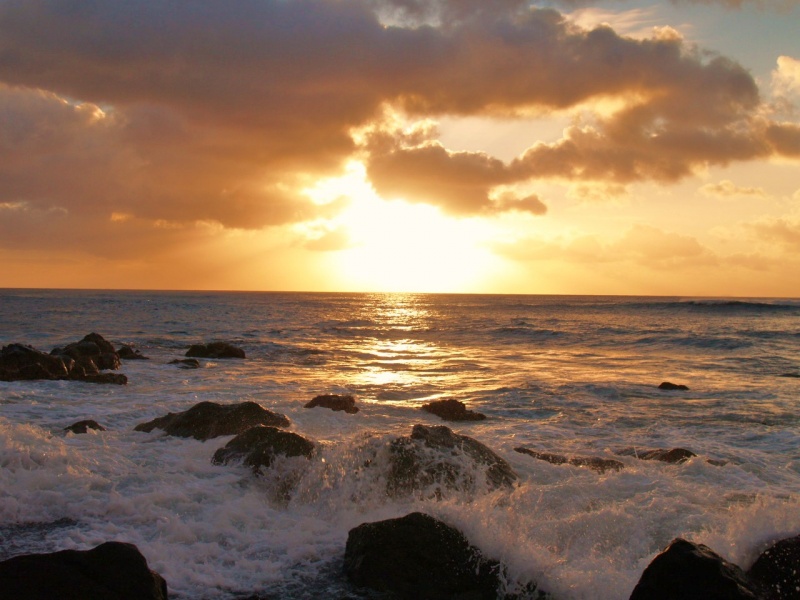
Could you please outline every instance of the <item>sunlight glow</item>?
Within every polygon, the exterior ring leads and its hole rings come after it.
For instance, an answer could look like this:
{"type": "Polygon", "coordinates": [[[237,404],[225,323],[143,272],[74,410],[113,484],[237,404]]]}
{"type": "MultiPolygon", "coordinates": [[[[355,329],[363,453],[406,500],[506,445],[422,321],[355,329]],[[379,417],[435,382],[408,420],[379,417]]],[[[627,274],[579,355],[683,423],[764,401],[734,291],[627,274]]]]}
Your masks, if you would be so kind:
{"type": "Polygon", "coordinates": [[[463,292],[480,290],[481,280],[491,274],[495,258],[485,245],[492,233],[490,225],[484,220],[476,218],[454,218],[443,215],[438,208],[423,204],[412,204],[402,200],[387,201],[379,197],[367,182],[364,166],[359,163],[350,163],[345,176],[320,182],[305,192],[318,204],[326,204],[347,196],[349,203],[344,210],[324,225],[328,231],[345,231],[348,239],[348,245],[337,250],[336,262],[339,266],[339,277],[344,288],[357,291],[404,292],[463,292]]]}

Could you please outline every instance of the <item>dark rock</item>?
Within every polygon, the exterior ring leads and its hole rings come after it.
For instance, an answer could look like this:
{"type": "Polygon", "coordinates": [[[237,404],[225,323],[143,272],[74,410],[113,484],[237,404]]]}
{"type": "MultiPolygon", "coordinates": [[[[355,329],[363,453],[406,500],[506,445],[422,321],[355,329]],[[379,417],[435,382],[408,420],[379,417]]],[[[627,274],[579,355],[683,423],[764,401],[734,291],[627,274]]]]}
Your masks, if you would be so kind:
{"type": "Polygon", "coordinates": [[[47,554],[20,555],[0,563],[0,600],[164,600],[168,598],[166,582],[160,575],[149,569],[146,560],[135,545],[117,542],[108,542],[87,551],[68,550],[47,554]]]}
{"type": "Polygon", "coordinates": [[[186,359],[177,359],[173,360],[168,364],[175,364],[179,366],[179,368],[186,369],[195,369],[200,367],[200,364],[198,360],[194,358],[188,358],[186,359]]]}
{"type": "Polygon", "coordinates": [[[415,491],[431,491],[438,496],[444,488],[463,490],[473,489],[477,486],[491,490],[503,487],[511,488],[518,477],[507,462],[487,447],[473,438],[455,433],[446,426],[433,426],[415,425],[410,436],[403,436],[390,443],[391,468],[387,478],[387,490],[390,495],[406,494],[415,491]]]}
{"type": "Polygon", "coordinates": [[[137,425],[134,429],[138,431],[149,432],[156,428],[163,429],[167,434],[180,437],[192,437],[199,440],[205,440],[220,436],[238,434],[258,425],[264,425],[276,427],[288,427],[291,421],[283,415],[275,413],[263,408],[255,402],[247,402],[231,405],[222,405],[211,402],[202,402],[181,413],[171,413],[148,422],[137,425]]]}
{"type": "Polygon", "coordinates": [[[630,596],[630,600],[757,600],[759,597],[754,585],[739,567],[726,561],[706,546],[677,538],[648,565],[630,596]]]}
{"type": "Polygon", "coordinates": [[[748,576],[759,585],[762,592],[763,600],[800,600],[800,535],[779,541],[763,552],[748,571],[748,576]]]}
{"type": "Polygon", "coordinates": [[[780,377],[791,378],[800,378],[800,373],[784,373],[780,375],[780,377]]]}
{"type": "Polygon", "coordinates": [[[78,380],[89,383],[106,384],[127,385],[128,380],[126,375],[118,373],[101,373],[97,374],[92,374],[81,377],[78,380]]]}
{"type": "Polygon", "coordinates": [[[192,357],[222,359],[227,358],[235,358],[242,359],[246,358],[244,350],[225,342],[214,342],[207,344],[191,345],[185,356],[192,357]]]}
{"type": "Polygon", "coordinates": [[[0,381],[34,380],[41,379],[53,380],[58,379],[64,379],[68,377],[70,368],[75,361],[68,359],[67,365],[62,357],[50,355],[23,344],[10,344],[0,349],[0,381]]]}
{"type": "Polygon", "coordinates": [[[658,389],[665,390],[682,390],[687,391],[690,389],[686,385],[680,384],[676,384],[666,381],[661,383],[658,387],[658,389]]]}
{"type": "Polygon", "coordinates": [[[137,349],[135,349],[128,345],[122,345],[117,351],[119,358],[125,360],[148,360],[150,357],[145,356],[137,349]]]}
{"type": "Polygon", "coordinates": [[[655,460],[675,464],[680,464],[697,455],[691,451],[683,448],[661,449],[642,450],[631,447],[614,452],[621,456],[631,456],[643,460],[655,460]]]}
{"type": "Polygon", "coordinates": [[[304,405],[304,408],[313,408],[318,406],[330,409],[334,411],[343,411],[350,414],[358,413],[359,409],[355,404],[355,398],[351,395],[323,394],[315,397],[310,401],[304,405]]]}
{"type": "Polygon", "coordinates": [[[363,524],[350,530],[345,548],[344,569],[348,579],[356,585],[395,594],[404,599],[444,600],[449,599],[494,599],[498,597],[498,563],[484,559],[479,550],[472,546],[458,530],[428,515],[416,512],[401,518],[363,524]]]}
{"type": "Polygon", "coordinates": [[[528,455],[533,457],[556,465],[567,464],[580,467],[587,467],[598,472],[603,473],[609,470],[618,471],[624,468],[624,464],[617,460],[598,457],[568,457],[561,455],[536,451],[522,447],[514,448],[516,452],[528,455]]]}
{"type": "Polygon", "coordinates": [[[212,464],[226,464],[232,461],[239,461],[252,468],[256,473],[271,466],[276,456],[281,455],[289,457],[300,456],[311,458],[315,450],[315,444],[309,440],[295,433],[267,426],[257,426],[251,428],[235,437],[222,448],[216,451],[212,458],[212,464]]]}
{"type": "Polygon", "coordinates": [[[83,434],[87,433],[88,429],[91,429],[99,431],[105,431],[106,429],[93,420],[82,420],[71,425],[65,428],[64,427],[64,431],[70,431],[76,434],[83,434]]]}
{"type": "Polygon", "coordinates": [[[487,417],[480,413],[467,409],[464,403],[455,399],[445,399],[423,404],[422,409],[443,419],[449,421],[474,421],[483,420],[487,417]]]}
{"type": "Polygon", "coordinates": [[[90,362],[94,364],[98,370],[112,370],[121,367],[120,358],[112,344],[96,333],[90,333],[78,342],[70,344],[63,348],[56,348],[50,353],[53,355],[65,355],[70,357],[75,360],[77,364],[87,364],[90,362]]]}

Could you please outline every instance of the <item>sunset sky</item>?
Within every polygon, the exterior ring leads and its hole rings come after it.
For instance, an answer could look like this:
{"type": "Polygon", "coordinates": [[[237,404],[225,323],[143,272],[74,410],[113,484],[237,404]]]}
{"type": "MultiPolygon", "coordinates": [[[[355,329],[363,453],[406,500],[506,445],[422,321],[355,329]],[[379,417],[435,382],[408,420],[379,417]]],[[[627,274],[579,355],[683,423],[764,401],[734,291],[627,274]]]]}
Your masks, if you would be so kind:
{"type": "Polygon", "coordinates": [[[800,2],[796,0],[564,1],[484,0],[141,0],[0,0],[0,287],[619,294],[800,297],[800,2]]]}

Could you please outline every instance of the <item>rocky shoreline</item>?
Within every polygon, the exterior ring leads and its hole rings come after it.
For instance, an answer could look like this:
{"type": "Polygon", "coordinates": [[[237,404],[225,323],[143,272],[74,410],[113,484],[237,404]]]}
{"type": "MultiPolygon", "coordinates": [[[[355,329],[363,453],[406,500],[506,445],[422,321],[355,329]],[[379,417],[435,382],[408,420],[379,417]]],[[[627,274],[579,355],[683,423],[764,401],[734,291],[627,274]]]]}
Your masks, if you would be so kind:
{"type": "MultiPolygon", "coordinates": [[[[357,594],[363,587],[398,598],[456,599],[557,599],[533,581],[523,583],[521,592],[506,593],[502,584],[504,565],[470,544],[459,530],[428,514],[414,512],[399,518],[362,524],[350,530],[343,554],[341,573],[357,594]]],[[[704,545],[677,538],[650,562],[630,596],[630,600],[771,600],[800,598],[800,536],[778,540],[761,554],[748,571],[728,562],[704,545]]],[[[0,563],[0,600],[15,598],[35,600],[57,598],[166,600],[168,582],[147,567],[146,559],[134,545],[111,541],[90,550],[20,555],[0,563]]],[[[447,489],[475,493],[514,488],[519,478],[507,461],[481,442],[442,425],[415,424],[408,435],[397,436],[384,448],[366,447],[363,469],[377,469],[377,452],[388,452],[389,468],[384,475],[388,497],[410,496],[436,501],[447,489]]],[[[253,402],[225,405],[203,401],[181,413],[170,413],[134,427],[135,431],[206,440],[224,436],[235,436],[213,454],[212,463],[222,468],[230,464],[248,466],[256,478],[269,470],[280,457],[296,459],[298,469],[317,456],[321,444],[289,429],[291,422],[286,416],[268,410],[253,402]]],[[[101,372],[119,368],[121,360],[147,359],[131,347],[116,349],[94,332],[75,343],[45,353],[19,343],[0,349],[0,381],[55,379],[118,384],[128,382],[123,374],[101,372]]],[[[569,457],[519,446],[515,450],[534,459],[604,472],[624,469],[623,461],[599,457],[569,457]]],[[[617,455],[680,464],[697,455],[683,447],[645,450],[619,449],[617,455]]],[[[485,418],[457,401],[446,400],[426,405],[423,410],[446,420],[475,421],[485,418]]],[[[228,344],[215,342],[191,347],[186,357],[245,359],[244,352],[228,344]]],[[[359,412],[355,397],[325,394],[313,398],[305,407],[354,413],[359,412]]],[[[89,418],[65,427],[66,434],[79,435],[91,430],[104,431],[104,426],[89,418]]],[[[283,476],[282,492],[288,500],[297,479],[291,472],[283,476]]]]}

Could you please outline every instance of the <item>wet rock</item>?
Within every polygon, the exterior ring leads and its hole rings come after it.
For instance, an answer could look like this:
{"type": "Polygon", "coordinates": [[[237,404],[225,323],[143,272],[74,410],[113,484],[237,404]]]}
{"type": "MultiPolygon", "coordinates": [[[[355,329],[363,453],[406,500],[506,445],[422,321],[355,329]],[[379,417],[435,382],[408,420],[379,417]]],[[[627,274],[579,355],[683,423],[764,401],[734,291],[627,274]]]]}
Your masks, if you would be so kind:
{"type": "Polygon", "coordinates": [[[100,431],[105,431],[106,429],[95,421],[90,419],[88,420],[83,420],[75,423],[69,426],[64,428],[64,432],[71,432],[77,434],[83,434],[87,433],[89,429],[100,431]]]}
{"type": "Polygon", "coordinates": [[[117,351],[119,358],[125,360],[149,360],[149,357],[143,355],[139,350],[132,347],[128,345],[122,345],[117,351]]]}
{"type": "Polygon", "coordinates": [[[289,457],[300,456],[311,458],[315,450],[315,444],[302,436],[295,433],[268,426],[259,426],[251,428],[235,437],[222,448],[216,451],[212,458],[212,464],[226,464],[233,461],[240,462],[250,467],[256,472],[270,467],[277,456],[285,456],[289,457]]]}
{"type": "Polygon", "coordinates": [[[200,367],[200,364],[198,360],[194,358],[188,358],[186,359],[177,359],[173,360],[168,364],[174,364],[183,369],[195,369],[200,367]]]}
{"type": "Polygon", "coordinates": [[[690,458],[697,456],[694,452],[683,448],[642,450],[632,447],[615,451],[615,454],[622,456],[632,456],[641,460],[655,460],[675,464],[680,464],[685,462],[690,458]]]}
{"type": "Polygon", "coordinates": [[[618,471],[624,468],[624,464],[617,460],[598,457],[568,457],[556,454],[536,451],[522,447],[514,448],[516,452],[528,455],[555,465],[568,464],[573,466],[584,467],[603,473],[607,471],[618,471]]]}
{"type": "Polygon", "coordinates": [[[455,399],[445,399],[423,404],[422,409],[447,421],[477,421],[486,419],[486,415],[467,409],[464,403],[455,399]]]}
{"type": "Polygon", "coordinates": [[[356,405],[354,396],[350,395],[324,394],[315,397],[310,401],[304,405],[304,408],[310,408],[321,407],[328,408],[334,411],[343,411],[349,414],[354,414],[360,411],[356,405]]]}
{"type": "Polygon", "coordinates": [[[498,563],[486,560],[478,549],[470,545],[460,531],[428,515],[416,512],[400,518],[363,524],[349,531],[345,550],[344,571],[349,580],[356,585],[395,594],[404,599],[444,600],[457,598],[493,600],[498,597],[498,563]]]}
{"type": "Polygon", "coordinates": [[[687,391],[690,389],[686,385],[680,384],[676,384],[666,381],[661,383],[658,387],[658,389],[665,390],[680,390],[687,391]]]}
{"type": "Polygon", "coordinates": [[[185,356],[190,357],[222,359],[230,359],[228,358],[242,359],[246,358],[245,351],[226,342],[213,342],[208,344],[197,344],[190,347],[185,356]]]}
{"type": "Polygon", "coordinates": [[[400,495],[418,491],[440,495],[443,489],[470,490],[492,490],[504,487],[511,488],[518,478],[516,474],[507,462],[483,444],[472,438],[455,433],[446,426],[433,426],[415,425],[410,436],[404,436],[396,439],[390,445],[391,468],[387,478],[387,492],[391,495],[400,495]]]}
{"type": "Polygon", "coordinates": [[[135,427],[136,431],[150,432],[156,428],[164,430],[167,434],[179,437],[192,437],[201,441],[224,435],[236,435],[258,425],[264,425],[276,427],[288,427],[291,421],[285,416],[263,408],[255,402],[247,402],[231,405],[222,405],[206,401],[198,404],[185,411],[178,413],[171,413],[135,427]]]}
{"type": "Polygon", "coordinates": [[[790,372],[788,373],[784,373],[780,375],[780,377],[791,378],[800,378],[800,373],[794,373],[790,372]]]}
{"type": "Polygon", "coordinates": [[[763,600],[800,600],[800,535],[779,541],[763,552],[748,571],[748,576],[759,585],[763,596],[763,600]]]}
{"type": "Polygon", "coordinates": [[[754,584],[739,567],[726,561],[706,546],[677,538],[661,553],[654,558],[645,570],[631,595],[629,600],[758,600],[759,596],[754,584]]]}
{"type": "Polygon", "coordinates": [[[126,385],[128,381],[127,375],[116,373],[99,373],[97,374],[84,375],[78,380],[90,383],[107,384],[126,385]]]}
{"type": "Polygon", "coordinates": [[[72,343],[62,348],[56,348],[51,351],[52,355],[68,356],[76,361],[76,366],[82,366],[87,369],[87,374],[92,374],[92,370],[112,370],[121,367],[120,358],[112,344],[96,333],[90,333],[78,342],[72,343]]]}
{"type": "Polygon", "coordinates": [[[135,545],[118,542],[108,542],[87,551],[68,550],[47,554],[34,554],[17,556],[0,563],[0,599],[49,600],[58,599],[91,600],[167,600],[167,582],[157,573],[150,570],[145,559],[135,545]]]}
{"type": "Polygon", "coordinates": [[[75,362],[69,358],[66,364],[64,358],[47,354],[27,345],[13,343],[4,347],[0,351],[0,381],[36,380],[41,379],[54,380],[68,378],[70,368],[75,362]]]}

